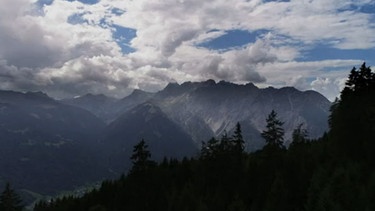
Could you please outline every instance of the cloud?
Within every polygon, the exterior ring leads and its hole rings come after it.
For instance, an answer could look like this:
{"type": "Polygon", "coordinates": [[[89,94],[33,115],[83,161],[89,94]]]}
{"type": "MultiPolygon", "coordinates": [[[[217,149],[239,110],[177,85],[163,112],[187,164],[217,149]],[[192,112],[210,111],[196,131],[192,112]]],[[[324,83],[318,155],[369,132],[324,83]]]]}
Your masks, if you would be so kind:
{"type": "Polygon", "coordinates": [[[6,5],[13,5],[9,7],[3,7],[0,10],[0,57],[6,60],[11,65],[15,65],[21,67],[29,67],[33,68],[42,65],[51,65],[51,60],[56,60],[57,58],[53,55],[59,54],[60,49],[54,48],[47,40],[42,28],[36,23],[32,19],[30,14],[33,9],[31,4],[25,0],[15,0],[17,1],[2,2],[6,5]]]}
{"type": "Polygon", "coordinates": [[[249,14],[249,19],[252,20],[247,23],[247,28],[260,29],[264,28],[273,29],[276,33],[286,35],[303,42],[304,44],[308,44],[325,41],[337,48],[348,49],[373,48],[375,45],[375,38],[370,35],[374,33],[375,25],[371,23],[375,15],[371,14],[360,13],[354,10],[350,10],[350,7],[361,7],[375,2],[373,1],[359,1],[337,0],[330,1],[318,0],[307,1],[293,0],[289,2],[270,2],[259,6],[253,12],[249,14]]]}
{"type": "Polygon", "coordinates": [[[261,84],[262,87],[273,86],[277,87],[288,86],[293,86],[300,90],[314,90],[319,92],[332,101],[339,96],[340,91],[343,89],[351,67],[360,65],[362,61],[356,60],[322,60],[324,61],[301,62],[297,62],[293,61],[280,63],[269,64],[263,67],[261,71],[266,78],[271,78],[265,83],[261,84]]]}
{"type": "Polygon", "coordinates": [[[6,61],[2,59],[0,59],[0,89],[9,90],[38,90],[40,89],[35,89],[41,82],[37,76],[36,77],[35,73],[34,69],[23,67],[20,68],[12,65],[8,65],[6,61]]]}
{"type": "MultiPolygon", "coordinates": [[[[15,0],[22,6],[19,8],[13,8],[13,12],[4,13],[0,13],[0,46],[0,56],[7,61],[9,65],[20,67],[36,68],[35,69],[60,65],[65,62],[82,55],[91,56],[101,54],[114,54],[114,50],[119,50],[117,44],[110,40],[112,35],[110,30],[86,24],[72,25],[67,22],[69,16],[80,10],[81,5],[73,2],[56,1],[51,5],[45,5],[43,9],[43,16],[35,15],[36,6],[28,1],[24,0],[15,0]]],[[[13,4],[12,0],[8,4],[13,4]]]]}
{"type": "Polygon", "coordinates": [[[346,79],[347,78],[334,78],[336,79],[328,78],[323,78],[319,77],[315,79],[317,80],[312,81],[311,84],[312,89],[321,93],[327,97],[327,98],[333,102],[339,95],[338,93],[343,89],[346,79]]]}
{"type": "MultiPolygon", "coordinates": [[[[24,0],[15,0],[22,7],[14,7],[12,12],[0,13],[0,57],[2,61],[0,78],[9,85],[1,87],[18,90],[41,89],[50,93],[56,93],[56,90],[61,90],[58,97],[69,95],[75,95],[82,92],[107,93],[114,86],[121,88],[125,87],[129,79],[125,78],[120,83],[112,78],[117,78],[116,73],[106,70],[112,60],[122,56],[121,49],[112,38],[112,32],[110,28],[100,27],[95,24],[95,17],[89,17],[92,23],[72,24],[67,22],[71,15],[86,11],[85,6],[78,2],[56,1],[49,5],[39,8],[31,2],[24,0]],[[42,13],[34,13],[38,9],[42,9],[42,13]],[[103,58],[100,62],[98,58],[103,58]]],[[[116,67],[120,69],[127,66],[116,67]]]]}
{"type": "Polygon", "coordinates": [[[176,0],[135,1],[125,0],[102,0],[92,4],[86,4],[79,1],[70,1],[56,0],[43,4],[30,0],[5,0],[1,3],[8,6],[0,8],[0,88],[20,90],[42,90],[58,98],[79,95],[87,92],[100,93],[121,97],[129,93],[135,88],[156,91],[162,89],[168,82],[176,81],[181,83],[188,80],[198,81],[210,79],[225,80],[239,83],[252,82],[262,86],[275,86],[292,85],[302,89],[313,89],[323,92],[329,99],[336,95],[350,68],[362,62],[357,60],[328,60],[304,61],[304,52],[318,44],[338,49],[371,49],[375,47],[375,35],[374,14],[364,13],[357,9],[375,2],[371,0],[308,0],[275,1],[267,2],[260,0],[241,1],[237,0],[192,1],[176,0]],[[252,32],[262,31],[253,42],[223,51],[210,50],[198,45],[203,42],[221,37],[229,30],[239,30],[252,32]],[[124,39],[118,39],[116,32],[118,26],[132,29],[136,36],[130,41],[134,34],[123,34],[124,39]],[[126,44],[135,51],[122,52],[120,40],[126,40],[126,44]]]}

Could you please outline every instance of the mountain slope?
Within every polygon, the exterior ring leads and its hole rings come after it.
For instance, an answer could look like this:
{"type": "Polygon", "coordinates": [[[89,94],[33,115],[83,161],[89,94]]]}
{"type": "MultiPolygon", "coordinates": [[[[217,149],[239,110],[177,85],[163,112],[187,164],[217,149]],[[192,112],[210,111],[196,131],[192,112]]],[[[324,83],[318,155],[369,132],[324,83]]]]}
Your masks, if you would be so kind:
{"type": "Polygon", "coordinates": [[[285,145],[290,144],[292,131],[300,124],[302,123],[309,133],[310,138],[319,138],[328,128],[327,121],[331,104],[326,98],[317,92],[313,91],[300,91],[292,87],[286,87],[278,89],[271,87],[261,89],[250,83],[243,85],[239,85],[223,81],[217,83],[213,80],[201,82],[186,82],[182,84],[172,83],[168,84],[164,89],[156,93],[148,93],[140,90],[136,90],[130,95],[120,100],[115,102],[107,108],[105,117],[103,117],[108,123],[115,121],[118,117],[139,105],[146,102],[151,102],[162,110],[167,116],[171,120],[181,127],[195,142],[198,148],[202,142],[207,140],[213,136],[219,136],[226,132],[232,131],[236,123],[239,122],[244,125],[244,136],[247,141],[247,149],[251,151],[261,148],[265,142],[260,135],[261,131],[265,128],[265,120],[271,110],[275,110],[282,121],[285,122],[284,127],[286,132],[285,141],[285,145]]]}
{"type": "Polygon", "coordinates": [[[82,108],[87,110],[94,114],[101,119],[107,122],[109,117],[112,113],[114,103],[117,102],[117,99],[106,96],[102,94],[99,95],[87,94],[86,95],[74,98],[61,100],[62,103],[82,108]]]}
{"type": "Polygon", "coordinates": [[[126,112],[134,108],[139,105],[144,103],[150,100],[154,95],[154,93],[151,93],[147,92],[137,89],[135,89],[130,95],[123,98],[114,103],[112,113],[112,117],[111,115],[112,120],[114,120],[126,112]]]}
{"type": "Polygon", "coordinates": [[[102,95],[88,95],[71,100],[57,101],[40,92],[23,93],[10,91],[0,91],[0,170],[0,186],[8,181],[18,187],[39,193],[51,194],[93,181],[123,173],[131,166],[129,158],[132,154],[133,146],[143,138],[149,146],[154,159],[160,159],[165,156],[178,158],[195,155],[203,142],[214,136],[220,136],[227,132],[231,135],[236,123],[240,121],[246,144],[246,150],[253,151],[263,147],[264,141],[260,135],[266,124],[265,118],[274,109],[283,122],[286,133],[285,145],[289,144],[292,131],[302,122],[305,126],[311,138],[320,137],[328,128],[327,122],[331,103],[325,97],[314,91],[303,92],[291,87],[276,89],[272,87],[261,89],[252,84],[238,85],[222,81],[218,83],[212,80],[202,82],[188,82],[181,84],[170,84],[158,93],[149,93],[137,90],[130,95],[120,100],[112,99],[102,95]]]}
{"type": "Polygon", "coordinates": [[[125,113],[120,117],[109,125],[106,129],[104,138],[107,149],[110,153],[110,160],[115,162],[122,161],[115,168],[120,170],[126,166],[124,162],[128,161],[133,149],[133,146],[138,143],[143,138],[149,146],[153,158],[159,160],[166,156],[167,157],[181,158],[184,156],[193,156],[198,150],[194,143],[188,134],[181,128],[167,117],[158,107],[151,103],[145,103],[136,107],[125,113]]]}
{"type": "Polygon", "coordinates": [[[8,91],[0,91],[0,183],[11,182],[14,186],[40,193],[47,194],[55,193],[56,191],[66,189],[71,189],[77,185],[81,185],[89,181],[96,181],[106,176],[105,168],[100,164],[101,156],[96,154],[95,148],[96,139],[106,125],[99,119],[86,110],[62,104],[50,98],[46,95],[42,93],[23,93],[8,91]]]}
{"type": "MultiPolygon", "coordinates": [[[[271,87],[264,89],[260,89],[252,84],[238,85],[222,81],[218,83],[209,80],[209,81],[198,83],[192,83],[188,82],[180,85],[173,84],[166,87],[166,88],[155,95],[156,102],[165,113],[187,131],[193,137],[206,137],[211,133],[217,136],[221,135],[226,131],[231,131],[237,122],[247,125],[248,128],[243,128],[245,137],[249,142],[249,150],[253,150],[262,146],[264,142],[259,135],[265,126],[265,119],[272,109],[276,111],[280,116],[281,120],[285,122],[284,127],[286,131],[286,144],[289,143],[292,130],[302,123],[307,127],[310,137],[316,138],[322,135],[328,129],[327,120],[331,103],[324,97],[318,93],[313,91],[302,92],[294,88],[289,87],[277,89],[271,87]],[[209,128],[209,132],[202,133],[201,131],[192,129],[197,121],[202,127],[209,128]],[[188,121],[193,118],[194,122],[188,121]]],[[[195,139],[197,145],[201,140],[195,139]]]]}

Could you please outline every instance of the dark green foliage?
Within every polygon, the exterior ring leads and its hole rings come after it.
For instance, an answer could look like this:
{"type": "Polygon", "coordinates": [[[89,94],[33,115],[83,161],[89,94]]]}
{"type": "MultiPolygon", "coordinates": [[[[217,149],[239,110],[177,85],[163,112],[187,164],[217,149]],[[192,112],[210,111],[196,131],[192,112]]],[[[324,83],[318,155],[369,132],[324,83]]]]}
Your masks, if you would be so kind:
{"type": "Polygon", "coordinates": [[[357,94],[361,92],[370,92],[374,90],[375,86],[375,75],[372,71],[370,67],[365,67],[367,66],[364,62],[358,71],[354,66],[351,71],[347,81],[346,81],[345,85],[346,85],[343,91],[341,96],[342,98],[355,92],[357,94]]]}
{"type": "Polygon", "coordinates": [[[0,196],[0,210],[3,211],[19,211],[23,209],[22,201],[21,200],[19,195],[12,189],[11,188],[9,183],[7,183],[5,189],[0,196]]]}
{"type": "Polygon", "coordinates": [[[138,144],[134,146],[133,153],[131,157],[129,158],[132,160],[133,164],[133,166],[131,170],[129,171],[132,173],[142,172],[147,170],[149,168],[154,166],[155,164],[155,162],[150,160],[151,154],[149,150],[148,152],[148,146],[145,142],[143,138],[138,144]]]}
{"type": "Polygon", "coordinates": [[[308,134],[307,130],[303,128],[303,124],[302,123],[294,130],[292,135],[293,143],[299,144],[300,143],[304,143],[308,141],[307,138],[308,134]]]}
{"type": "Polygon", "coordinates": [[[265,121],[267,122],[266,129],[261,134],[264,139],[265,139],[267,147],[278,148],[283,148],[284,132],[284,128],[283,130],[282,126],[284,123],[280,121],[277,117],[277,114],[273,109],[265,121]]]}
{"type": "Polygon", "coordinates": [[[213,137],[206,143],[207,142],[202,142],[201,154],[200,157],[204,159],[207,159],[217,155],[219,152],[219,144],[220,144],[218,140],[217,139],[213,137]]]}
{"type": "Polygon", "coordinates": [[[227,133],[225,131],[220,140],[218,140],[214,137],[210,139],[207,143],[202,141],[202,145],[200,158],[203,159],[216,159],[216,158],[224,156],[224,157],[229,156],[229,157],[234,156],[240,157],[243,154],[244,150],[244,143],[245,143],[242,136],[241,125],[237,122],[236,127],[234,133],[232,137],[229,137],[227,133]]]}
{"type": "Polygon", "coordinates": [[[363,64],[360,70],[353,69],[340,99],[332,106],[331,130],[318,140],[307,140],[307,131],[300,124],[293,133],[293,141],[289,148],[284,150],[282,122],[278,120],[276,112],[272,111],[268,117],[266,129],[262,134],[267,143],[263,149],[253,153],[244,153],[241,127],[238,123],[233,136],[224,135],[219,139],[213,138],[203,143],[199,158],[178,160],[165,158],[159,165],[150,160],[150,154],[144,141],[135,146],[132,158],[134,166],[130,174],[114,181],[105,181],[100,188],[89,193],[80,198],[67,197],[49,203],[41,202],[35,206],[35,211],[52,210],[145,210],[222,211],[269,210],[288,211],[375,210],[375,165],[374,110],[374,87],[373,82],[374,74],[363,64]]]}
{"type": "Polygon", "coordinates": [[[307,137],[308,137],[308,133],[306,129],[304,128],[303,127],[303,123],[300,123],[297,128],[293,130],[292,137],[292,142],[289,147],[291,148],[308,143],[309,141],[307,137]]]}
{"type": "Polygon", "coordinates": [[[333,144],[341,146],[337,150],[338,156],[350,156],[354,159],[364,159],[375,164],[375,153],[373,153],[375,149],[375,74],[364,63],[359,70],[353,68],[346,83],[346,86],[341,94],[341,99],[336,102],[333,107],[330,119],[331,134],[333,144]]]}
{"type": "Polygon", "coordinates": [[[242,133],[241,126],[239,122],[237,122],[234,133],[233,137],[234,145],[235,145],[235,149],[238,153],[242,153],[244,151],[245,147],[245,142],[243,138],[242,133]]]}

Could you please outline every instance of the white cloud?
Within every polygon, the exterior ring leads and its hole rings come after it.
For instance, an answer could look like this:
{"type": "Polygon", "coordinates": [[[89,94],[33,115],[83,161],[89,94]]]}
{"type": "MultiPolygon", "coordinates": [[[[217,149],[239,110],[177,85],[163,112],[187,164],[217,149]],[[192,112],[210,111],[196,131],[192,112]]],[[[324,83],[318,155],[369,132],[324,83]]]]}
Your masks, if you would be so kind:
{"type": "Polygon", "coordinates": [[[322,60],[324,61],[306,62],[294,62],[296,61],[269,64],[263,67],[260,72],[268,79],[267,83],[261,84],[262,87],[273,86],[279,87],[284,86],[293,86],[301,90],[314,90],[319,92],[332,101],[339,96],[340,91],[344,88],[345,82],[352,67],[360,65],[362,61],[356,60],[322,60]],[[330,67],[329,71],[325,70],[330,67]]]}
{"type": "Polygon", "coordinates": [[[342,89],[344,86],[346,79],[347,78],[334,78],[336,79],[328,78],[323,78],[319,77],[315,79],[317,80],[312,81],[311,84],[312,89],[319,92],[324,95],[330,100],[333,102],[335,99],[335,98],[339,97],[339,93],[342,89]]]}
{"type": "Polygon", "coordinates": [[[252,81],[262,85],[294,85],[301,89],[316,89],[330,98],[337,93],[341,85],[340,80],[346,77],[349,67],[360,64],[359,60],[327,60],[311,62],[296,61],[303,58],[302,45],[312,46],[317,42],[343,49],[362,49],[375,47],[375,36],[374,15],[361,13],[351,9],[351,5],[361,6],[375,2],[371,0],[308,0],[293,0],[289,2],[271,2],[265,3],[261,0],[217,0],[211,1],[155,0],[151,2],[144,0],[101,0],[98,4],[88,5],[75,1],[56,0],[50,5],[37,9],[31,0],[3,0],[4,7],[0,7],[0,74],[1,88],[24,90],[29,89],[40,89],[58,97],[74,96],[85,92],[102,93],[122,97],[135,87],[154,92],[172,81],[203,80],[210,78],[217,80],[227,80],[240,83],[252,81]],[[223,52],[215,51],[195,46],[199,43],[216,38],[233,29],[253,31],[266,30],[265,34],[261,34],[255,42],[223,52]],[[136,36],[129,44],[136,52],[124,55],[113,35],[113,24],[136,29],[136,36]],[[126,12],[122,14],[111,14],[114,7],[126,12]],[[71,24],[68,20],[73,16],[83,19],[71,24]],[[326,71],[331,67],[336,71],[326,71]]]}

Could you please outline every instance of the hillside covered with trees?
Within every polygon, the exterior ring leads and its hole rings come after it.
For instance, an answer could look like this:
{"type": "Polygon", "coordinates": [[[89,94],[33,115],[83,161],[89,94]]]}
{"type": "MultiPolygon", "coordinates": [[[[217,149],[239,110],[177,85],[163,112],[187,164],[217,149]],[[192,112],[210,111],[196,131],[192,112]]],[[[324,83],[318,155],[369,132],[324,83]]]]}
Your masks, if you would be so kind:
{"type": "Polygon", "coordinates": [[[48,201],[42,201],[35,205],[34,211],[83,210],[97,211],[134,210],[179,210],[183,211],[230,210],[236,211],[255,210],[305,210],[309,211],[332,210],[375,210],[375,74],[364,63],[359,69],[353,68],[339,99],[333,105],[329,122],[330,130],[322,137],[316,140],[309,140],[308,133],[302,125],[294,130],[292,143],[287,149],[283,144],[284,133],[282,119],[278,118],[277,111],[272,111],[267,118],[266,126],[261,135],[266,141],[265,147],[261,150],[251,153],[244,152],[244,143],[241,125],[237,124],[233,135],[224,134],[220,139],[213,138],[203,143],[200,154],[195,157],[179,160],[166,158],[159,164],[151,159],[151,153],[147,147],[147,140],[135,145],[132,157],[133,167],[129,173],[116,180],[104,181],[99,189],[90,192],[81,197],[66,197],[48,201]]]}

